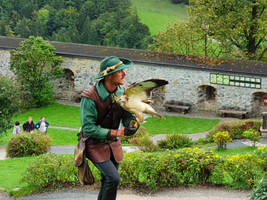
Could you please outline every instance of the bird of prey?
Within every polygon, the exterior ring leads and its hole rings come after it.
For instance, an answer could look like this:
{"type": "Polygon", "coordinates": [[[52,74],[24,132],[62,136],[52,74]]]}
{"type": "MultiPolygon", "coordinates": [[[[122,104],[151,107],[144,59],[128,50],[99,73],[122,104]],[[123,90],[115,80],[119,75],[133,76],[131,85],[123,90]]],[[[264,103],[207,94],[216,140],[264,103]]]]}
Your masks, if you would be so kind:
{"type": "Polygon", "coordinates": [[[149,103],[149,98],[152,90],[158,87],[167,85],[169,81],[162,79],[150,79],[138,83],[134,83],[127,87],[125,91],[125,95],[124,95],[120,97],[115,97],[115,101],[120,104],[121,108],[122,107],[129,112],[133,113],[141,124],[144,120],[144,113],[154,115],[158,117],[163,118],[163,117],[156,112],[148,103],[149,103]]]}

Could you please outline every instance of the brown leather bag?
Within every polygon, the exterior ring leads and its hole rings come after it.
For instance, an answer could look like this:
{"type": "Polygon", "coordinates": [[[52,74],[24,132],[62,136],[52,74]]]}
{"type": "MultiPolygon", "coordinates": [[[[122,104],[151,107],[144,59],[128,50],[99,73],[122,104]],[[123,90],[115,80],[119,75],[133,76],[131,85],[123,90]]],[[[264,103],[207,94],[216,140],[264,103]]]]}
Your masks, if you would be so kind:
{"type": "Polygon", "coordinates": [[[89,137],[84,137],[82,133],[79,133],[79,136],[78,143],[75,149],[74,154],[74,166],[77,167],[78,167],[78,178],[81,184],[84,185],[90,185],[94,183],[94,177],[91,170],[85,157],[85,143],[88,138],[89,137]]]}

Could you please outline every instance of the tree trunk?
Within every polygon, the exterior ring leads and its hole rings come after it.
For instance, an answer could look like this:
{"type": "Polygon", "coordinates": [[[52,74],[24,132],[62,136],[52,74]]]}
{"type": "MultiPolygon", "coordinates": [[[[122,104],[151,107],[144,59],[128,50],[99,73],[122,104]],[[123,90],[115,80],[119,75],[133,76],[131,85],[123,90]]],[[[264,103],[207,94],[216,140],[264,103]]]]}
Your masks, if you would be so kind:
{"type": "Polygon", "coordinates": [[[247,52],[248,58],[252,60],[255,59],[256,59],[256,51],[257,49],[256,44],[256,40],[255,33],[256,33],[258,28],[257,19],[258,6],[256,5],[255,4],[257,1],[258,0],[253,0],[252,3],[253,4],[255,5],[252,6],[251,19],[252,25],[250,25],[249,29],[249,33],[247,39],[248,39],[247,48],[247,52]]]}

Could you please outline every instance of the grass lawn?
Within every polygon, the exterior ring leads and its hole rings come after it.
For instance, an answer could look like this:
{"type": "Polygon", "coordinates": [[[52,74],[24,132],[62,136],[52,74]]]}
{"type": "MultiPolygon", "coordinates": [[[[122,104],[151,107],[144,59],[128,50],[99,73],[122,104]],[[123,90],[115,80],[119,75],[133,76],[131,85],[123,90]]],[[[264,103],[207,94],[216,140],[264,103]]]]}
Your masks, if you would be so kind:
{"type": "Polygon", "coordinates": [[[49,122],[51,126],[62,126],[74,128],[80,128],[80,108],[75,106],[68,106],[61,104],[56,103],[56,104],[51,105],[44,107],[36,109],[31,109],[27,111],[22,114],[20,114],[13,119],[14,121],[18,121],[22,124],[26,121],[27,121],[29,116],[32,116],[33,118],[34,123],[36,123],[40,120],[41,116],[45,116],[47,121],[49,122]]]}
{"type": "MultiPolygon", "coordinates": [[[[48,128],[48,132],[47,133],[52,139],[52,146],[61,145],[76,145],[77,143],[77,135],[78,131],[68,130],[60,129],[48,128]]],[[[13,136],[12,131],[10,130],[7,135],[1,137],[0,140],[0,145],[6,145],[8,144],[8,140],[13,136]]]]}
{"type": "Polygon", "coordinates": [[[48,128],[48,133],[47,133],[52,139],[52,145],[75,145],[79,142],[76,140],[78,139],[77,135],[78,131],[66,130],[58,129],[54,129],[50,128],[49,130],[48,128]]]}
{"type": "Polygon", "coordinates": [[[134,8],[136,8],[138,15],[142,22],[148,26],[152,35],[165,31],[166,29],[167,24],[173,24],[174,22],[187,20],[188,15],[186,6],[183,4],[172,4],[171,1],[167,0],[146,0],[148,1],[140,0],[131,0],[132,6],[134,8]]]}
{"type": "Polygon", "coordinates": [[[219,123],[219,120],[215,119],[190,118],[184,117],[169,116],[165,116],[165,119],[160,119],[155,117],[151,118],[147,118],[145,123],[141,126],[144,126],[151,135],[158,134],[186,134],[203,132],[207,131],[211,129],[217,124],[219,123]]]}
{"type": "Polygon", "coordinates": [[[16,158],[4,160],[0,160],[0,187],[5,189],[6,190],[10,190],[14,188],[19,188],[24,187],[27,185],[24,183],[20,182],[20,180],[30,161],[34,160],[36,158],[34,157],[24,157],[22,158],[16,158]]]}
{"type": "Polygon", "coordinates": [[[7,145],[8,144],[8,140],[13,136],[12,131],[11,129],[6,132],[8,133],[2,134],[1,132],[0,137],[0,145],[2,146],[3,145],[7,145]]]}
{"type": "MultiPolygon", "coordinates": [[[[159,119],[155,117],[151,118],[147,118],[145,123],[142,124],[147,130],[151,135],[160,134],[166,134],[181,133],[188,134],[193,133],[204,132],[209,130],[219,122],[219,120],[211,119],[207,119],[191,118],[176,116],[165,116],[165,119],[159,119]]],[[[51,126],[60,126],[74,128],[80,128],[80,108],[78,107],[59,104],[54,104],[49,106],[48,106],[37,109],[32,109],[20,114],[12,119],[15,121],[20,121],[22,127],[23,122],[27,121],[28,116],[32,116],[34,121],[36,123],[43,114],[51,126]]],[[[53,138],[52,145],[75,145],[77,142],[77,131],[74,131],[59,129],[48,128],[48,134],[53,138]]],[[[7,145],[7,142],[12,135],[12,129],[8,131],[6,136],[1,134],[0,141],[0,145],[7,145]]]]}
{"type": "Polygon", "coordinates": [[[255,150],[257,149],[253,147],[241,147],[239,148],[228,149],[220,150],[215,149],[214,152],[219,154],[219,155],[223,157],[227,156],[231,156],[237,154],[242,154],[253,153],[254,149],[255,150]]]}

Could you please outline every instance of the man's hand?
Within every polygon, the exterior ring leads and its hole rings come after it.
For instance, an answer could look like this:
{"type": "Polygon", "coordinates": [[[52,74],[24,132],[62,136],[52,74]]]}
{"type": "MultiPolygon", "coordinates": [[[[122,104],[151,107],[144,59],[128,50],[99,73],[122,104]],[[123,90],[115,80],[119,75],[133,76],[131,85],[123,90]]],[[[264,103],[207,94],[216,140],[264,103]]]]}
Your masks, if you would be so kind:
{"type": "Polygon", "coordinates": [[[111,129],[110,134],[112,137],[123,137],[124,136],[125,128],[123,127],[124,128],[116,129],[111,129]]]}

